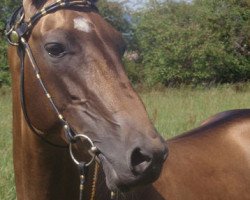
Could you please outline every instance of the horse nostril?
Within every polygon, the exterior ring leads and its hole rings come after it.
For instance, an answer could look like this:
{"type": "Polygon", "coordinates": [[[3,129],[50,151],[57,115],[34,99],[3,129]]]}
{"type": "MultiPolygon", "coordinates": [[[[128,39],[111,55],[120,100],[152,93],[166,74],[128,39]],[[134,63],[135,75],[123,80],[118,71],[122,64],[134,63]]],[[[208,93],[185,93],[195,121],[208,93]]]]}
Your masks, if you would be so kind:
{"type": "Polygon", "coordinates": [[[133,150],[131,157],[131,163],[132,171],[135,175],[139,175],[144,173],[145,171],[150,165],[152,161],[152,158],[150,156],[143,153],[142,152],[140,148],[137,148],[133,150]]]}

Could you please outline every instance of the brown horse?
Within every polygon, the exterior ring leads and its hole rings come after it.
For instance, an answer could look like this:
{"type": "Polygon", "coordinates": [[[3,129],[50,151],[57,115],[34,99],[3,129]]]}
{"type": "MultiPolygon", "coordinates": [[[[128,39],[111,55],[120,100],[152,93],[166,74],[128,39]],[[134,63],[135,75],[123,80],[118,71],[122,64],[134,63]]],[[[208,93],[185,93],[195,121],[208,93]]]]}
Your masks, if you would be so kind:
{"type": "MultiPolygon", "coordinates": [[[[132,88],[123,68],[121,60],[125,47],[120,33],[115,30],[100,17],[93,1],[74,0],[70,1],[47,1],[23,0],[23,6],[13,15],[7,34],[11,43],[18,46],[20,54],[26,52],[22,65],[18,56],[16,47],[11,47],[8,52],[13,82],[13,126],[14,164],[17,198],[25,200],[72,199],[78,199],[79,181],[78,169],[71,160],[68,148],[58,148],[67,146],[68,141],[64,134],[64,128],[69,126],[77,134],[86,134],[98,149],[98,157],[104,172],[100,170],[96,188],[92,188],[94,166],[89,167],[88,177],[85,184],[84,199],[90,199],[89,190],[97,190],[96,199],[110,199],[110,194],[105,185],[112,190],[126,190],[137,185],[150,183],[158,178],[167,155],[167,147],[165,141],[156,131],[149,119],[141,100],[132,88]],[[20,71],[20,66],[25,71],[20,71]],[[101,196],[97,196],[102,190],[101,196]]],[[[89,155],[84,145],[79,145],[73,151],[78,153],[78,159],[87,160],[89,155]]]]}
{"type": "MultiPolygon", "coordinates": [[[[100,17],[92,1],[87,1],[89,6],[67,6],[62,9],[57,9],[47,13],[47,9],[41,11],[42,15],[36,23],[32,25],[32,30],[21,36],[27,40],[33,54],[31,57],[26,55],[24,62],[24,95],[20,89],[20,62],[15,48],[11,47],[8,54],[11,68],[13,83],[13,127],[14,163],[17,195],[18,199],[30,200],[67,199],[73,200],[78,198],[79,180],[77,167],[73,164],[68,149],[56,147],[65,145],[69,141],[65,138],[63,128],[49,101],[37,79],[32,66],[38,66],[44,84],[52,96],[58,110],[76,133],[83,133],[91,139],[100,152],[98,156],[102,169],[96,174],[94,166],[90,166],[84,192],[84,199],[106,200],[110,198],[109,189],[123,191],[133,188],[135,190],[125,193],[118,193],[115,199],[148,200],[187,200],[238,199],[245,200],[250,199],[250,149],[249,145],[250,137],[250,110],[233,111],[221,114],[210,119],[200,127],[188,133],[168,141],[170,155],[165,163],[161,176],[155,183],[141,186],[152,182],[158,178],[164,161],[167,155],[166,144],[156,132],[149,120],[144,107],[141,101],[132,88],[124,72],[121,62],[121,57],[124,50],[124,45],[121,35],[117,32],[100,17]],[[23,114],[21,103],[23,97],[25,98],[26,118],[23,114]],[[93,179],[96,175],[97,180],[96,186],[93,179]],[[34,55],[35,64],[31,63],[34,55]],[[33,133],[38,132],[39,137],[33,133]],[[27,122],[27,115],[30,122],[27,122]]],[[[23,4],[26,21],[44,7],[52,5],[55,1],[37,1],[25,0],[23,4]]],[[[78,144],[76,150],[81,160],[89,157],[85,147],[78,144]]]]}

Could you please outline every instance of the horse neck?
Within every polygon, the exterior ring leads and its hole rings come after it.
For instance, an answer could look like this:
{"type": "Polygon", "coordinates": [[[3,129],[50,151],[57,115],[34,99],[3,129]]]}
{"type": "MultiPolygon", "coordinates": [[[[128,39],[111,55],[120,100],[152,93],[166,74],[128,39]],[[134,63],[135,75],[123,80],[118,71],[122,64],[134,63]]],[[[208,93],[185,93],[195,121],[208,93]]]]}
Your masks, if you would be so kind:
{"type": "MultiPolygon", "coordinates": [[[[40,140],[29,128],[23,116],[20,108],[14,104],[13,107],[13,148],[13,155],[17,195],[18,199],[35,199],[39,200],[52,199],[77,199],[78,191],[78,184],[79,180],[78,176],[78,172],[75,166],[74,166],[66,149],[60,149],[49,145],[40,140]]],[[[17,94],[13,91],[13,97],[17,94]]]]}
{"type": "MultiPolygon", "coordinates": [[[[42,200],[56,199],[67,200],[78,199],[79,191],[79,175],[78,170],[71,159],[68,149],[63,149],[51,146],[43,141],[32,132],[27,124],[23,115],[20,100],[20,75],[18,58],[16,53],[16,49],[12,47],[9,51],[8,55],[12,55],[9,59],[9,64],[11,68],[12,82],[13,119],[13,155],[16,189],[18,200],[27,200],[31,199],[42,200]]],[[[96,190],[96,194],[100,194],[97,199],[106,200],[109,193],[105,186],[104,175],[101,169],[98,174],[98,181],[96,190]]],[[[88,196],[90,195],[93,185],[92,175],[93,167],[91,167],[89,177],[85,185],[84,199],[89,199],[88,196]]]]}

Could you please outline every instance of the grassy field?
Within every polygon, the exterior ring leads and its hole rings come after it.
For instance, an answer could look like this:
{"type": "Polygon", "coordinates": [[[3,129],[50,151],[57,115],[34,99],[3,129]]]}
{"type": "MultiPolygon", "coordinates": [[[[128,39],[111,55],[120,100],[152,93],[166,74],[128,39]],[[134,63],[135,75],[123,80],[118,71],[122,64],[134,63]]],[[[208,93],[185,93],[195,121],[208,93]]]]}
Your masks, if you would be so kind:
{"type": "MultiPolygon", "coordinates": [[[[250,108],[250,84],[246,85],[221,86],[216,88],[206,89],[194,89],[190,88],[174,89],[166,89],[159,91],[141,92],[141,95],[146,105],[148,111],[152,120],[155,124],[160,133],[164,134],[164,137],[169,138],[199,125],[203,120],[216,113],[227,110],[239,108],[250,108]]],[[[11,141],[11,100],[10,89],[0,89],[0,166],[0,200],[10,200],[15,199],[12,162],[11,141]]]]}
{"type": "Polygon", "coordinates": [[[11,200],[15,199],[14,177],[13,170],[12,160],[12,156],[11,123],[11,98],[10,89],[8,88],[3,88],[5,89],[0,89],[0,199],[3,200],[11,200]]]}
{"type": "Polygon", "coordinates": [[[209,117],[217,113],[228,110],[235,109],[246,108],[250,108],[250,83],[245,85],[231,85],[221,86],[216,88],[204,89],[194,89],[190,88],[174,89],[166,89],[162,91],[154,91],[143,93],[141,93],[142,98],[146,106],[148,112],[151,118],[159,132],[167,138],[169,138],[182,133],[193,128],[198,126],[202,122],[209,117]]]}

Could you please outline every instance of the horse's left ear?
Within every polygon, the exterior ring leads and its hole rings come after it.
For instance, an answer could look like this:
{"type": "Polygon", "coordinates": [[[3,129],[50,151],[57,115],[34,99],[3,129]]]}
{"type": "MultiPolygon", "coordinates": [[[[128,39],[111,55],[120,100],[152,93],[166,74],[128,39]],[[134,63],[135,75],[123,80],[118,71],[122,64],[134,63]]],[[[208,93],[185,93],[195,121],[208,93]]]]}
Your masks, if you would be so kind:
{"type": "Polygon", "coordinates": [[[23,0],[23,5],[25,12],[28,16],[25,16],[29,18],[31,16],[44,5],[47,1],[48,0],[23,0]]]}
{"type": "Polygon", "coordinates": [[[47,2],[45,1],[47,0],[23,0],[23,5],[32,5],[33,6],[37,9],[38,9],[47,2]]]}

